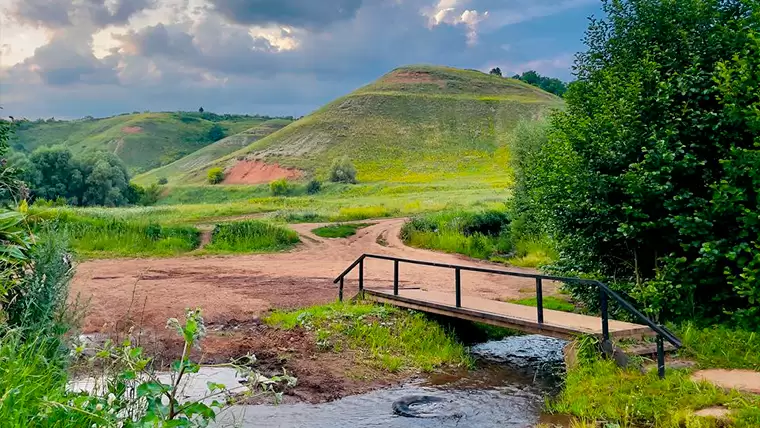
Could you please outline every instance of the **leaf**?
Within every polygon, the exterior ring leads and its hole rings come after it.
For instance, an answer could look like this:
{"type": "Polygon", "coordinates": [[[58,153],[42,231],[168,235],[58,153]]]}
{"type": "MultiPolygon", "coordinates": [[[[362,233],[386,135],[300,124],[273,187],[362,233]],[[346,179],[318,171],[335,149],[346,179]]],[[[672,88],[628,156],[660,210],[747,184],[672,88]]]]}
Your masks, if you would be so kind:
{"type": "Polygon", "coordinates": [[[160,396],[166,392],[170,391],[170,386],[153,381],[149,381],[141,384],[137,387],[137,397],[156,397],[160,396]]]}

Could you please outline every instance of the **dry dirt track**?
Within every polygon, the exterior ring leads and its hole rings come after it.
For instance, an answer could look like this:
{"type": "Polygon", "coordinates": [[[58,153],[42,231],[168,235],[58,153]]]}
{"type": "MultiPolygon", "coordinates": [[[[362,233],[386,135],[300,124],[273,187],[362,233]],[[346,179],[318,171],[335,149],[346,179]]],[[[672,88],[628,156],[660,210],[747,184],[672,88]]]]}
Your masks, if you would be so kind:
{"type": "MultiPolygon", "coordinates": [[[[162,329],[168,317],[180,317],[187,307],[202,307],[206,321],[215,324],[252,320],[271,308],[293,308],[334,301],[337,296],[337,288],[331,281],[362,253],[373,253],[459,264],[494,266],[486,262],[478,262],[464,257],[405,247],[398,237],[404,219],[369,221],[375,225],[359,230],[356,235],[347,239],[322,239],[309,232],[318,224],[300,224],[291,226],[301,234],[303,243],[293,250],[285,253],[210,257],[187,257],[164,259],[124,259],[88,261],[79,265],[73,284],[73,293],[90,302],[84,326],[84,332],[114,332],[136,324],[154,330],[162,329]]],[[[493,299],[513,298],[532,294],[533,280],[467,272],[462,272],[462,293],[493,299]]],[[[446,269],[401,264],[401,286],[413,286],[427,289],[453,291],[453,271],[446,269]]],[[[366,286],[392,285],[392,262],[368,259],[365,269],[366,286]]],[[[356,289],[357,272],[353,272],[346,286],[346,294],[350,296],[356,289]]]]}

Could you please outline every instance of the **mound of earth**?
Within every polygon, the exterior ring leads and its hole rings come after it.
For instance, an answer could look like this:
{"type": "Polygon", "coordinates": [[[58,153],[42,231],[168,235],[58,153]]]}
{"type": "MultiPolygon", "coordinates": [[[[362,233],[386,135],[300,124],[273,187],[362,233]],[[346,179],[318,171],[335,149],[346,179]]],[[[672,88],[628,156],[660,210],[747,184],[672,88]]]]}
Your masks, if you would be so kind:
{"type": "Polygon", "coordinates": [[[243,160],[236,163],[231,169],[227,170],[225,175],[224,184],[257,184],[268,183],[275,180],[282,179],[298,179],[303,175],[301,171],[293,168],[285,168],[281,167],[277,164],[268,164],[262,161],[250,160],[243,160]]]}

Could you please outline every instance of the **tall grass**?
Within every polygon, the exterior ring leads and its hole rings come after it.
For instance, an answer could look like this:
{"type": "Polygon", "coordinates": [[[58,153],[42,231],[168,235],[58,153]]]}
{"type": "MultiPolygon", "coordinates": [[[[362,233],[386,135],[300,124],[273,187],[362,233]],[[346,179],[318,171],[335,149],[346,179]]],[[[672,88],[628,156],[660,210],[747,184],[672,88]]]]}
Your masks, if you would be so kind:
{"type": "Polygon", "coordinates": [[[291,229],[255,220],[250,220],[238,222],[218,224],[213,231],[211,244],[203,249],[209,252],[230,252],[234,253],[247,252],[266,252],[283,250],[291,247],[300,241],[297,233],[291,229]]]}
{"type": "Polygon", "coordinates": [[[362,223],[354,223],[352,224],[340,224],[321,227],[311,230],[316,235],[325,238],[344,238],[355,235],[357,230],[363,228],[370,226],[370,224],[362,223]]]}
{"type": "Polygon", "coordinates": [[[72,248],[79,255],[91,258],[151,256],[172,256],[194,250],[200,244],[200,232],[191,226],[166,226],[155,223],[146,223],[109,218],[85,217],[75,215],[67,211],[51,210],[38,213],[36,222],[41,225],[48,224],[70,239],[72,248]]]}
{"type": "Polygon", "coordinates": [[[509,223],[508,219],[504,213],[499,211],[489,211],[475,212],[455,210],[421,216],[414,218],[403,226],[401,236],[406,243],[411,246],[467,255],[471,257],[486,259],[494,255],[510,253],[512,246],[507,227],[509,223]]]}
{"type": "Polygon", "coordinates": [[[356,352],[362,352],[360,357],[388,371],[411,370],[429,371],[442,366],[470,366],[472,361],[464,346],[436,322],[427,319],[423,314],[404,311],[391,307],[360,303],[335,303],[289,312],[276,311],[264,319],[268,324],[285,329],[303,327],[315,332],[320,348],[338,350],[347,347],[356,352]]]}

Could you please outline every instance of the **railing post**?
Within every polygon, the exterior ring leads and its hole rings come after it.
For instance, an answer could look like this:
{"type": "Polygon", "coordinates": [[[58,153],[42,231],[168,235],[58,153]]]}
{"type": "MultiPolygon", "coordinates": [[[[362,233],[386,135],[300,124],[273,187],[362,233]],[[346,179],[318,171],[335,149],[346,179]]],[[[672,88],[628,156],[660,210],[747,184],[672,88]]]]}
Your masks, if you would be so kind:
{"type": "Polygon", "coordinates": [[[394,260],[394,295],[398,297],[399,291],[399,262],[398,260],[394,260]]]}
{"type": "Polygon", "coordinates": [[[656,338],[657,349],[658,373],[659,378],[662,379],[665,377],[665,363],[664,346],[663,339],[662,335],[658,334],[656,338]]]}
{"type": "Polygon", "coordinates": [[[359,279],[358,277],[359,285],[359,291],[363,293],[364,287],[364,258],[362,258],[359,263],[359,279]]]}
{"type": "Polygon", "coordinates": [[[539,276],[536,279],[536,285],[537,307],[537,318],[539,324],[543,324],[544,320],[543,302],[542,291],[542,280],[539,276]]]}
{"type": "Polygon", "coordinates": [[[600,291],[600,300],[602,323],[602,336],[604,341],[609,341],[610,337],[609,332],[609,327],[608,304],[608,297],[606,291],[601,287],[599,287],[600,291]]]}
{"type": "Polygon", "coordinates": [[[340,277],[339,294],[339,301],[342,302],[343,300],[344,281],[344,277],[342,276],[340,277]]]}
{"type": "Polygon", "coordinates": [[[461,273],[460,268],[455,268],[455,286],[456,302],[456,306],[457,308],[461,307],[461,273]]]}

